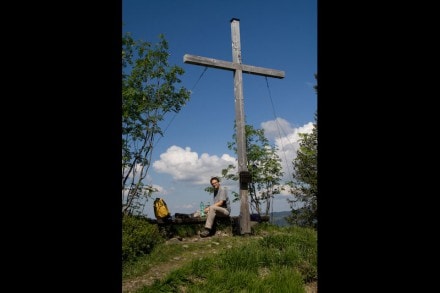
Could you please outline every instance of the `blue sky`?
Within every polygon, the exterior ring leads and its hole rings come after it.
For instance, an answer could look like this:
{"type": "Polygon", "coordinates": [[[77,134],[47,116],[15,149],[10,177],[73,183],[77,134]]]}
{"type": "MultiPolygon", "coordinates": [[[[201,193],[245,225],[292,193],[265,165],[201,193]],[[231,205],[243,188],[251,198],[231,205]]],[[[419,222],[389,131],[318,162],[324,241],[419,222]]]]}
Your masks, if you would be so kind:
{"type": "MultiPolygon", "coordinates": [[[[227,143],[232,141],[233,127],[235,116],[233,75],[231,71],[211,68],[183,63],[184,54],[195,55],[232,62],[231,18],[239,19],[242,60],[243,64],[285,71],[285,77],[281,79],[243,73],[243,98],[246,123],[257,129],[264,129],[266,136],[279,149],[279,157],[288,162],[284,166],[285,180],[290,180],[292,171],[291,162],[295,156],[299,132],[310,132],[317,106],[317,96],[313,88],[316,83],[314,76],[317,71],[317,1],[299,0],[250,1],[230,0],[164,0],[158,1],[122,0],[123,33],[130,32],[135,39],[156,43],[162,33],[169,44],[169,64],[182,67],[185,71],[178,86],[191,90],[191,99],[178,114],[172,113],[162,125],[162,129],[166,129],[164,136],[156,141],[147,181],[160,191],[153,196],[164,198],[172,214],[177,213],[192,213],[198,209],[200,201],[212,202],[212,195],[205,192],[211,176],[220,175],[222,169],[236,160],[236,155],[227,148],[227,143]]],[[[275,197],[273,201],[273,211],[289,211],[290,207],[286,200],[292,196],[284,193],[275,197]]],[[[222,185],[228,187],[232,201],[231,191],[239,192],[238,182],[221,181],[222,185]]],[[[144,212],[149,217],[154,217],[151,199],[146,205],[144,212]]],[[[239,215],[239,202],[232,205],[232,216],[239,215]]]]}

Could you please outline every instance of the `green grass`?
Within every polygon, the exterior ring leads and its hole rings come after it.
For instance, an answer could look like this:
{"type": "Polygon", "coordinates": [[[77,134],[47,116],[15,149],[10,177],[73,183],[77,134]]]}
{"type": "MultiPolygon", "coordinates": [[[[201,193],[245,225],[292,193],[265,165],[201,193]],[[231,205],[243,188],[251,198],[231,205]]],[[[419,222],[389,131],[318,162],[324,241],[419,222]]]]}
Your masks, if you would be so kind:
{"type": "Polygon", "coordinates": [[[179,262],[175,269],[170,270],[162,279],[157,279],[149,286],[143,285],[133,292],[137,293],[150,292],[239,292],[247,293],[256,292],[305,292],[304,284],[317,280],[317,235],[315,230],[297,227],[279,227],[268,224],[258,224],[250,236],[213,237],[202,241],[167,244],[161,244],[154,249],[151,254],[144,256],[134,263],[127,264],[123,269],[123,281],[152,274],[158,265],[179,262]]]}

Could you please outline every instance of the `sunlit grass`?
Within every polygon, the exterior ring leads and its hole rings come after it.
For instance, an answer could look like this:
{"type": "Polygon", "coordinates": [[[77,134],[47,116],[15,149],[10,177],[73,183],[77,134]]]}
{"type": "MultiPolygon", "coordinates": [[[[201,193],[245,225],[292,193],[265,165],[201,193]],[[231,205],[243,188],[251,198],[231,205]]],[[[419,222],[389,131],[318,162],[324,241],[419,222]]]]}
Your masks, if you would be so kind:
{"type": "MultiPolygon", "coordinates": [[[[317,236],[315,230],[296,227],[274,227],[270,225],[262,225],[262,229],[255,229],[254,234],[249,237],[236,236],[232,237],[213,238],[208,241],[190,243],[184,248],[182,244],[164,245],[153,251],[152,255],[140,262],[144,268],[150,267],[178,255],[182,256],[197,252],[197,257],[188,258],[181,266],[170,273],[164,278],[156,281],[150,286],[145,286],[135,292],[221,292],[305,292],[304,284],[317,279],[317,236]]],[[[130,269],[132,275],[136,275],[134,266],[130,269]]]]}

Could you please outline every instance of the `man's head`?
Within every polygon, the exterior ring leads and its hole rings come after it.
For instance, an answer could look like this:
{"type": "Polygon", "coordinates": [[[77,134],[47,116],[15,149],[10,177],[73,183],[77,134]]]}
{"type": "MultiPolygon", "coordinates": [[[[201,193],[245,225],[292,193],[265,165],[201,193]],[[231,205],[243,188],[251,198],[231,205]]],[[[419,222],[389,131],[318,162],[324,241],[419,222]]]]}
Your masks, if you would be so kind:
{"type": "Polygon", "coordinates": [[[211,185],[216,189],[218,188],[220,183],[218,182],[220,182],[218,178],[219,177],[212,177],[210,180],[211,185]]]}

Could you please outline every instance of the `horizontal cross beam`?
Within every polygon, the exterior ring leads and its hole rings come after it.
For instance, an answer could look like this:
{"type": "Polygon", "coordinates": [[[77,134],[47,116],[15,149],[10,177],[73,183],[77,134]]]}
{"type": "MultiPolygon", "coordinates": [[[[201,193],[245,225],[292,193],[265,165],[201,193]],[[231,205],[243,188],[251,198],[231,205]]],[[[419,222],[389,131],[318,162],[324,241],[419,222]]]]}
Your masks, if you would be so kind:
{"type": "Polygon", "coordinates": [[[239,70],[246,73],[257,75],[274,77],[275,78],[280,78],[280,79],[285,77],[284,71],[277,70],[259,67],[247,65],[226,61],[209,58],[198,56],[186,54],[184,56],[184,63],[192,64],[197,65],[204,65],[209,67],[228,70],[232,71],[239,70]]]}

